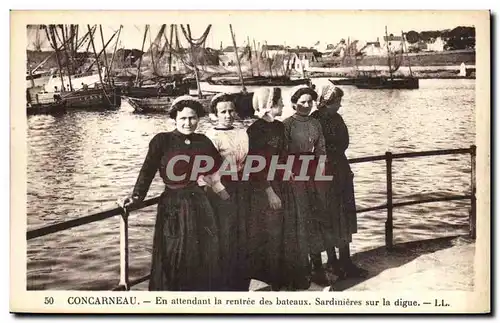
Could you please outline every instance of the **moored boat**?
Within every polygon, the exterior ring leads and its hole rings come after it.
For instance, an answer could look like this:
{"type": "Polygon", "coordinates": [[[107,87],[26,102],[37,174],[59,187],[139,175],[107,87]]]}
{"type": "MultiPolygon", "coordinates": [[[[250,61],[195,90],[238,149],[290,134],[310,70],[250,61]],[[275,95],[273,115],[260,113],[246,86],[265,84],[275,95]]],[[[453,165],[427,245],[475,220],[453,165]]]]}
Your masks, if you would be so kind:
{"type": "MultiPolygon", "coordinates": [[[[295,86],[304,84],[308,85],[311,81],[307,78],[293,79],[287,76],[253,76],[251,77],[244,77],[243,79],[245,86],[295,86]]],[[[241,80],[237,77],[223,77],[221,78],[209,78],[205,81],[212,85],[232,85],[236,86],[241,85],[241,80]]]]}
{"type": "Polygon", "coordinates": [[[332,84],[337,85],[355,86],[360,89],[419,89],[419,79],[415,77],[397,77],[375,76],[361,76],[359,77],[342,79],[338,80],[328,79],[332,84]]]}
{"type": "Polygon", "coordinates": [[[419,79],[414,77],[395,78],[385,77],[371,77],[373,78],[361,79],[356,81],[355,86],[360,89],[419,89],[419,79]]]}
{"type": "Polygon", "coordinates": [[[61,101],[57,102],[45,103],[39,103],[31,104],[27,105],[27,107],[26,111],[27,115],[38,115],[42,114],[53,115],[57,115],[62,114],[66,112],[65,102],[61,101]]]}
{"type": "MultiPolygon", "coordinates": [[[[169,113],[174,97],[143,98],[136,98],[125,96],[125,98],[129,104],[133,107],[136,113],[169,113]]],[[[241,93],[232,93],[237,113],[240,118],[251,118],[254,114],[254,110],[252,104],[253,92],[245,93],[239,92],[241,93]]],[[[205,110],[205,113],[210,114],[210,101],[214,95],[205,95],[200,100],[205,110]]]]}
{"type": "Polygon", "coordinates": [[[35,104],[63,104],[66,110],[67,109],[90,111],[117,110],[121,105],[121,96],[119,88],[110,88],[108,87],[104,88],[96,87],[98,88],[80,89],[82,90],[63,92],[41,92],[36,94],[35,104]]]}

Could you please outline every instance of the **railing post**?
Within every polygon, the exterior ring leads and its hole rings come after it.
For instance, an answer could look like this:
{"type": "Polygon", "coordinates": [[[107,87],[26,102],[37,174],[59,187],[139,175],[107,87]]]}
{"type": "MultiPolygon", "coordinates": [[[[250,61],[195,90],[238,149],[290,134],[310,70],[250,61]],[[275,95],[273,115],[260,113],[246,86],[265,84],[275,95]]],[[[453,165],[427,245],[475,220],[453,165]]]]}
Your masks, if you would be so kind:
{"type": "Polygon", "coordinates": [[[390,250],[393,246],[393,211],[392,176],[392,153],[387,151],[385,155],[386,165],[386,169],[387,201],[387,219],[385,225],[385,238],[386,248],[390,250]]]}
{"type": "Polygon", "coordinates": [[[119,284],[122,290],[128,291],[130,289],[129,282],[129,257],[128,234],[128,219],[129,213],[125,208],[120,218],[120,280],[119,284]]]}
{"type": "Polygon", "coordinates": [[[476,239],[476,148],[478,148],[474,145],[470,146],[471,162],[471,210],[469,218],[469,233],[471,238],[476,239]]]}

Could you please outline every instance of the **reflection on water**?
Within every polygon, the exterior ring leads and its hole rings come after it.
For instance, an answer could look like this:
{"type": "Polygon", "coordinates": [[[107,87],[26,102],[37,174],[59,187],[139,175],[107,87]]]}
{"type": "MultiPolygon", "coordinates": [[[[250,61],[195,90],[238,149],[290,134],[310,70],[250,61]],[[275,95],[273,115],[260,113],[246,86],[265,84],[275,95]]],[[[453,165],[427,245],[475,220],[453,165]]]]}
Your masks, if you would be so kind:
{"type": "MultiPolygon", "coordinates": [[[[56,117],[48,116],[33,116],[28,119],[28,189],[27,221],[29,229],[78,217],[116,206],[115,201],[130,194],[147,150],[149,141],[156,132],[173,130],[173,122],[162,115],[136,115],[124,101],[121,111],[98,113],[75,112],[56,117]]],[[[387,151],[401,152],[468,147],[475,142],[474,96],[474,80],[421,80],[419,90],[359,90],[353,87],[343,87],[344,94],[343,106],[340,111],[349,127],[351,142],[348,152],[349,158],[383,154],[387,151]]],[[[28,289],[107,289],[117,284],[119,275],[119,218],[113,218],[28,241],[28,289]]],[[[470,156],[457,155],[398,160],[393,162],[393,191],[395,202],[436,196],[436,191],[443,195],[464,194],[470,190],[470,156]]],[[[424,204],[394,209],[394,237],[395,243],[467,232],[468,201],[424,204]]],[[[153,227],[156,208],[152,206],[132,214],[130,221],[130,250],[131,278],[140,276],[149,271],[153,227]]],[[[361,208],[383,204],[386,198],[385,162],[353,164],[357,205],[361,208]]],[[[359,214],[359,234],[354,235],[353,248],[354,253],[384,245],[385,210],[359,214]]],[[[158,176],[152,184],[148,197],[156,196],[163,188],[158,176]]],[[[203,132],[212,124],[206,119],[201,122],[199,131],[203,132]]],[[[293,110],[286,105],[283,118],[292,114],[293,110]]],[[[313,82],[318,86],[326,83],[328,79],[317,79],[313,82]]],[[[284,89],[285,102],[289,102],[290,90],[284,89]]]]}

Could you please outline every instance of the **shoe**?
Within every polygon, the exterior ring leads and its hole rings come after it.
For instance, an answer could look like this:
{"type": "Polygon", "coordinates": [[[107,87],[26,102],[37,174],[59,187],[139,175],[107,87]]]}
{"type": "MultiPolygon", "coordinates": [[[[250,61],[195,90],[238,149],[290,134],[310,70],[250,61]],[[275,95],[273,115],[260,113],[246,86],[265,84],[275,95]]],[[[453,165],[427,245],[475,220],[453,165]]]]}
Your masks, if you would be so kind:
{"type": "Polygon", "coordinates": [[[317,284],[317,285],[325,287],[330,285],[330,283],[327,277],[326,271],[323,269],[315,269],[317,270],[313,270],[312,274],[311,281],[317,284]]]}
{"type": "Polygon", "coordinates": [[[290,287],[290,290],[294,291],[299,290],[307,290],[310,288],[311,280],[307,278],[303,278],[305,279],[301,279],[292,283],[290,287]]]}
{"type": "Polygon", "coordinates": [[[327,275],[333,276],[330,278],[328,279],[333,280],[334,278],[334,281],[341,280],[346,278],[346,273],[338,263],[334,264],[331,264],[327,263],[326,265],[327,275]],[[333,277],[334,275],[336,278],[333,277]]]}
{"type": "Polygon", "coordinates": [[[369,276],[369,272],[366,270],[355,265],[354,263],[350,262],[350,263],[342,269],[345,271],[346,277],[351,278],[365,278],[369,276]]]}

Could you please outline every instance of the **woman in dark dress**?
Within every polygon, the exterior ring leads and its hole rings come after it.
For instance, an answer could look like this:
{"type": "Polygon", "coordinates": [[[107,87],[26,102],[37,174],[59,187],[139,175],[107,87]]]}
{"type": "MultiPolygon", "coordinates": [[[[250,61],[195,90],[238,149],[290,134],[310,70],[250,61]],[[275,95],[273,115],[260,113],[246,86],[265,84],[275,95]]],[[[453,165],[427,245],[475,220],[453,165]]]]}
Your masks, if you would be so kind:
{"type": "Polygon", "coordinates": [[[365,277],[369,272],[356,266],[351,260],[349,246],[352,241],[352,235],[357,232],[357,221],[352,171],[345,153],[349,145],[349,135],[347,126],[338,111],[341,106],[343,91],[339,88],[332,85],[327,85],[322,90],[318,102],[318,110],[310,114],[314,119],[318,120],[321,124],[326,144],[326,149],[328,160],[327,175],[332,175],[333,179],[326,193],[326,207],[328,218],[330,222],[328,233],[329,237],[328,241],[334,244],[327,247],[328,264],[339,278],[348,277],[365,277]],[[339,248],[340,263],[336,255],[335,246],[339,248]]]}
{"type": "MultiPolygon", "coordinates": [[[[174,100],[169,116],[176,121],[176,130],[169,132],[165,132],[155,135],[149,144],[149,149],[141,169],[132,194],[124,203],[125,207],[144,199],[152,181],[158,171],[165,184],[165,189],[159,200],[154,234],[151,271],[151,277],[149,283],[149,290],[190,291],[208,291],[219,290],[221,285],[220,250],[217,227],[214,213],[205,193],[197,184],[197,177],[190,174],[200,169],[193,167],[194,156],[208,156],[214,159],[214,167],[201,174],[208,178],[221,166],[222,158],[210,140],[204,135],[194,133],[203,110],[202,105],[191,96],[183,96],[174,100]],[[182,155],[187,156],[186,160],[177,158],[182,155]]],[[[222,184],[218,183],[211,186],[222,198],[229,198],[222,184]]]]}
{"type": "Polygon", "coordinates": [[[289,155],[294,155],[295,159],[293,172],[294,178],[290,183],[292,189],[297,211],[296,216],[287,218],[285,222],[285,231],[295,234],[297,257],[296,261],[297,267],[306,272],[313,282],[326,287],[329,283],[322,264],[321,257],[313,257],[326,249],[325,237],[324,233],[328,230],[324,209],[325,203],[321,188],[322,183],[316,180],[315,174],[318,167],[324,169],[326,159],[325,142],[319,121],[309,115],[317,98],[317,93],[311,88],[307,86],[298,86],[292,92],[291,101],[295,114],[284,120],[286,144],[289,155]],[[298,158],[310,155],[309,179],[300,178],[302,163],[298,158]],[[309,257],[311,258],[312,272],[309,263],[309,257]]]}
{"type": "Polygon", "coordinates": [[[270,284],[273,290],[278,290],[291,284],[294,278],[293,268],[296,259],[289,253],[285,253],[287,248],[294,248],[290,246],[285,246],[284,237],[284,221],[287,216],[294,213],[294,206],[289,187],[282,179],[282,174],[279,173],[270,180],[267,179],[270,163],[274,155],[279,158],[281,164],[286,157],[285,136],[283,123],[274,118],[282,114],[283,104],[280,88],[260,88],[253,93],[253,105],[257,119],[247,130],[249,141],[249,156],[262,156],[266,162],[266,167],[260,172],[254,174],[250,177],[251,193],[251,210],[248,223],[248,241],[250,277],[270,284]]]}

